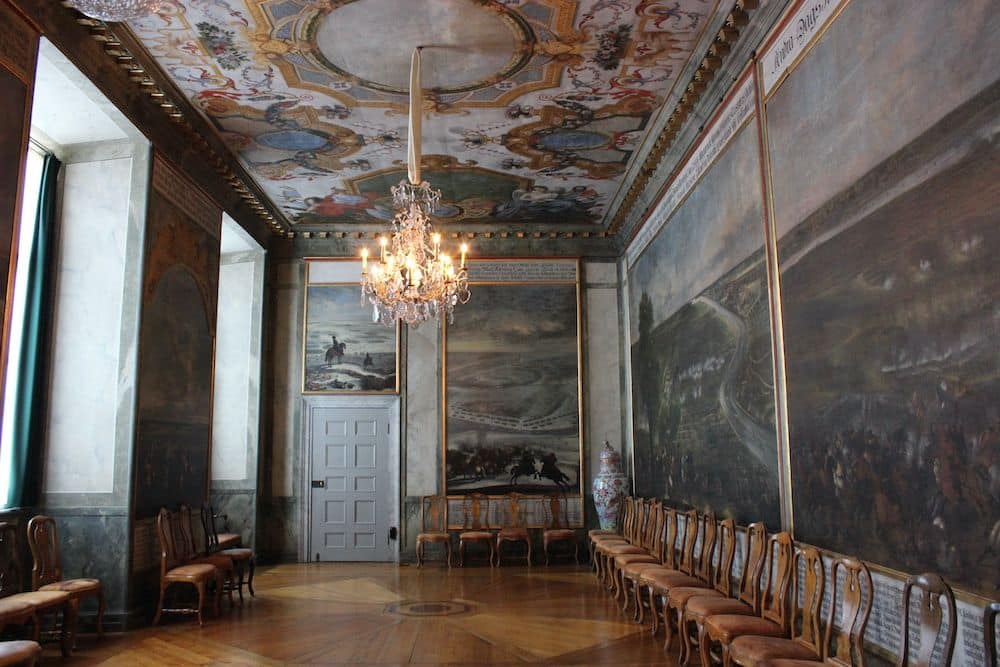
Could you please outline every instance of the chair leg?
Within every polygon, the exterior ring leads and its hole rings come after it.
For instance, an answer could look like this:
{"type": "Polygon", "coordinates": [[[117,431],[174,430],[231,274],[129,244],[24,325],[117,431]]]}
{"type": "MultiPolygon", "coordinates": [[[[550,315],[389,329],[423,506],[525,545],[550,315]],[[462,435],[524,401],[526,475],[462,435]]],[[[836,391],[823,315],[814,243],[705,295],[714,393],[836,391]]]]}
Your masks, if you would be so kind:
{"type": "Polygon", "coordinates": [[[698,635],[699,651],[701,662],[703,667],[712,667],[710,647],[710,642],[705,629],[704,623],[698,625],[698,635]]]}
{"type": "Polygon", "coordinates": [[[153,620],[153,624],[155,627],[159,623],[162,613],[164,607],[166,586],[165,584],[161,583],[160,591],[159,600],[156,613],[153,620]]]}
{"type": "Polygon", "coordinates": [[[656,607],[655,594],[651,585],[648,590],[648,601],[652,624],[651,631],[651,635],[654,636],[657,634],[659,626],[659,615],[656,607]]]}
{"type": "Polygon", "coordinates": [[[543,549],[545,560],[545,565],[549,567],[550,563],[549,545],[547,542],[543,542],[543,549]]]}
{"type": "Polygon", "coordinates": [[[636,607],[635,621],[640,625],[644,623],[645,611],[640,594],[640,587],[638,577],[633,583],[632,587],[634,603],[636,607]]]}
{"type": "Polygon", "coordinates": [[[240,603],[242,605],[244,601],[243,591],[245,570],[248,563],[241,560],[234,563],[237,578],[238,592],[240,603]]]}
{"type": "Polygon", "coordinates": [[[533,559],[532,556],[532,544],[530,538],[527,542],[527,565],[531,568],[533,559]]]}
{"type": "Polygon", "coordinates": [[[464,568],[465,552],[465,541],[460,539],[459,552],[459,566],[464,568]]]}
{"type": "Polygon", "coordinates": [[[446,551],[447,563],[447,567],[451,570],[452,564],[452,557],[453,551],[451,543],[449,538],[449,541],[445,542],[444,544],[446,551]]]}
{"type": "Polygon", "coordinates": [[[422,551],[423,543],[418,541],[416,548],[416,552],[417,566],[418,568],[422,567],[423,555],[422,551]]]}
{"type": "Polygon", "coordinates": [[[65,658],[70,656],[74,647],[77,625],[79,604],[79,600],[71,600],[63,606],[63,621],[60,636],[60,647],[62,656],[65,658]]]}
{"type": "Polygon", "coordinates": [[[673,626],[671,618],[671,613],[666,594],[662,598],[663,613],[665,637],[664,644],[664,652],[669,651],[673,641],[673,626]]]}
{"type": "MultiPolygon", "coordinates": [[[[500,547],[501,543],[498,537],[496,542],[495,563],[496,567],[499,567],[501,564],[501,551],[500,547]]],[[[491,566],[494,564],[493,553],[493,549],[494,545],[491,541],[490,545],[491,551],[491,558],[490,562],[491,566]]]]}
{"type": "Polygon", "coordinates": [[[106,609],[105,596],[104,598],[103,589],[99,589],[97,594],[98,604],[97,629],[98,639],[103,638],[103,619],[106,609]]]}
{"type": "Polygon", "coordinates": [[[215,583],[214,610],[215,617],[221,615],[221,604],[222,592],[224,585],[223,572],[217,570],[216,574],[215,583]]]}
{"type": "Polygon", "coordinates": [[[721,648],[722,658],[722,663],[723,667],[732,667],[732,659],[730,651],[730,644],[722,644],[721,648]]]}
{"type": "Polygon", "coordinates": [[[574,539],[574,560],[576,565],[580,565],[579,556],[579,541],[574,539]]]}
{"type": "Polygon", "coordinates": [[[199,626],[204,626],[203,617],[203,613],[205,590],[205,581],[200,581],[195,584],[198,596],[197,617],[199,626]]]}

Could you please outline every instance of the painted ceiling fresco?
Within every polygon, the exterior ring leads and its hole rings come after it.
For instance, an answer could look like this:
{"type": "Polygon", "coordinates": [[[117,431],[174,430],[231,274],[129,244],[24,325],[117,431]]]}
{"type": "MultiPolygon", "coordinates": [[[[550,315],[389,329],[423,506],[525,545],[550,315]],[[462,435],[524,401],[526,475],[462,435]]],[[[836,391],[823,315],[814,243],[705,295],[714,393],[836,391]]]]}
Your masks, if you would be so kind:
{"type": "Polygon", "coordinates": [[[129,25],[152,55],[216,129],[290,223],[312,226],[376,223],[393,218],[389,188],[405,177],[408,72],[412,48],[422,45],[425,112],[423,126],[424,178],[444,192],[437,222],[596,224],[603,220],[633,156],[715,10],[719,0],[171,0],[155,15],[129,25]]]}

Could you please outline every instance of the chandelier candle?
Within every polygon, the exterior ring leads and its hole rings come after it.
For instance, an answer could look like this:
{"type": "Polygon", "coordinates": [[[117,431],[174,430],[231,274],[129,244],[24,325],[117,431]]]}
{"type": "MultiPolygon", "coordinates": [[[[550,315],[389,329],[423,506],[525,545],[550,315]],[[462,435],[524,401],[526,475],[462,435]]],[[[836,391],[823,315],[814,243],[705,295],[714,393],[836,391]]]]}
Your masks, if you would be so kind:
{"type": "Polygon", "coordinates": [[[420,123],[422,108],[422,91],[420,85],[420,52],[422,47],[417,47],[411,60],[408,164],[408,177],[391,189],[396,212],[393,219],[391,238],[383,235],[378,238],[380,248],[379,259],[369,268],[369,249],[362,247],[362,300],[368,299],[373,307],[373,320],[392,327],[398,320],[414,327],[429,319],[438,319],[444,313],[451,322],[455,305],[467,303],[470,297],[466,261],[469,248],[465,242],[460,245],[460,265],[456,268],[450,255],[441,251],[441,234],[432,230],[430,217],[439,206],[441,194],[420,178],[420,123]]]}

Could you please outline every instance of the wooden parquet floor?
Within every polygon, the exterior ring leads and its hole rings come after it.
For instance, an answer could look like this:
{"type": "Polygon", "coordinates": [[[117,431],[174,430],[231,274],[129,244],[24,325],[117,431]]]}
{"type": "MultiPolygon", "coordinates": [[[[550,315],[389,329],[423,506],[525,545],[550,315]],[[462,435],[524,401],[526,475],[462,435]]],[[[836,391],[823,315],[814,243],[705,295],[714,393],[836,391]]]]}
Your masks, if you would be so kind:
{"type": "Polygon", "coordinates": [[[284,565],[259,569],[255,583],[257,598],[230,610],[224,601],[221,617],[209,617],[201,629],[191,617],[168,617],[161,626],[105,637],[81,636],[73,657],[63,660],[54,646],[46,647],[44,665],[125,667],[155,665],[189,666],[198,665],[516,665],[676,665],[675,657],[662,652],[662,635],[654,640],[644,628],[628,621],[586,568],[573,566],[489,568],[481,565],[448,570],[434,562],[421,568],[383,564],[320,564],[284,565]]]}

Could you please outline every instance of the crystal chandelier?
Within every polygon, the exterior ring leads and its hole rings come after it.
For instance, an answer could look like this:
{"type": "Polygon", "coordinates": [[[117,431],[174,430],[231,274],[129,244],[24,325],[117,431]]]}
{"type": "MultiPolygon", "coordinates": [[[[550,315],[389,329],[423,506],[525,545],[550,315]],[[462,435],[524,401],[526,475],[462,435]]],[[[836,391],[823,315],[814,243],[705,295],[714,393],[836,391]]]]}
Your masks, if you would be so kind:
{"type": "Polygon", "coordinates": [[[67,0],[67,4],[89,17],[108,22],[122,22],[137,19],[158,11],[164,0],[67,0]]]}
{"type": "Polygon", "coordinates": [[[454,306],[468,302],[470,296],[466,264],[468,246],[463,242],[459,249],[460,257],[456,259],[441,249],[441,234],[433,231],[429,217],[438,207],[441,194],[420,178],[420,131],[422,107],[420,80],[420,47],[416,48],[411,61],[409,130],[408,135],[408,177],[391,189],[396,210],[392,225],[391,239],[386,236],[379,236],[380,251],[378,260],[369,267],[369,248],[362,248],[362,299],[368,299],[373,306],[373,319],[385,325],[393,325],[400,320],[411,326],[446,315],[452,322],[454,306]]]}

